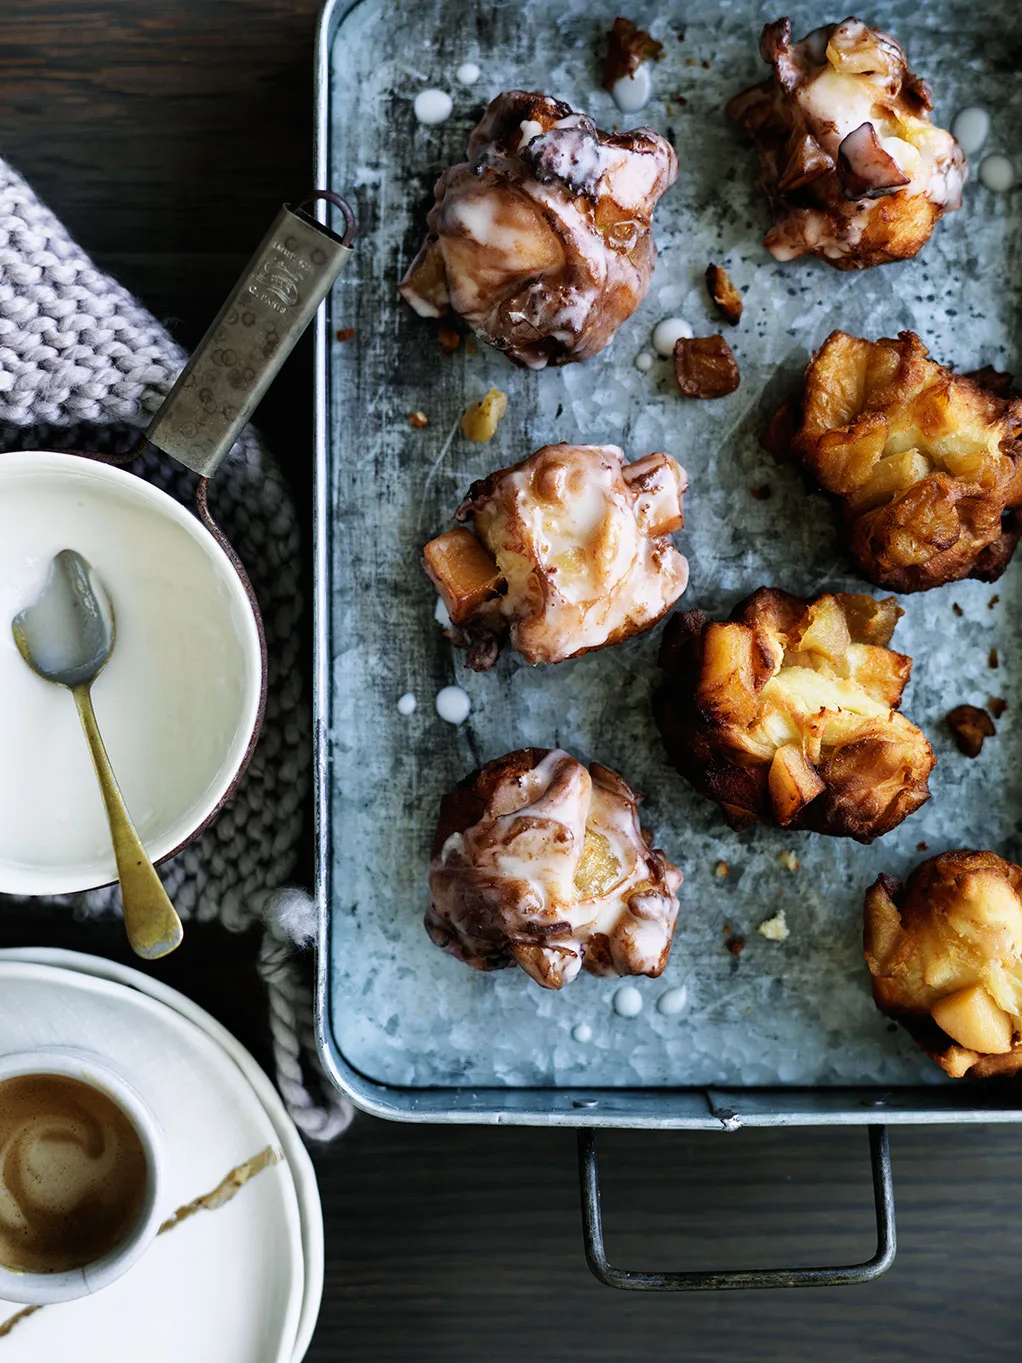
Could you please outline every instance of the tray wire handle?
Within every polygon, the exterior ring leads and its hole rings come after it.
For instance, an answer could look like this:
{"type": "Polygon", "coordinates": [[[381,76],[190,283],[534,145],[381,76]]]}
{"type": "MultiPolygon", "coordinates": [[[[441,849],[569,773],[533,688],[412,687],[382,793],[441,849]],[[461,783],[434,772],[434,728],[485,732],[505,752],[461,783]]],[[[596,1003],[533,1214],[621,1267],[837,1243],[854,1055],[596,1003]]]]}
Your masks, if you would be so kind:
{"type": "Polygon", "coordinates": [[[866,1262],[843,1266],[782,1269],[673,1271],[663,1272],[620,1269],[609,1263],[604,1245],[596,1129],[580,1128],[577,1132],[582,1216],[585,1253],[590,1270],[605,1285],[623,1290],[646,1291],[692,1291],[851,1285],[871,1281],[886,1272],[894,1262],[896,1251],[896,1228],[892,1173],[887,1128],[873,1124],[868,1128],[877,1231],[877,1249],[866,1262]]]}

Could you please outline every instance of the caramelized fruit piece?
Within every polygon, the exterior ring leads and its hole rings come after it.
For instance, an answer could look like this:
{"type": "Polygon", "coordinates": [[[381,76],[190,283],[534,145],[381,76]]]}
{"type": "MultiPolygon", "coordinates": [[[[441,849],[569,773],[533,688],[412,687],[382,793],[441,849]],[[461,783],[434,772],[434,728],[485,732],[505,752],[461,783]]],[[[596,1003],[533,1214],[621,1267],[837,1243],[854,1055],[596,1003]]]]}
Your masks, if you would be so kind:
{"type": "Polygon", "coordinates": [[[931,1008],[931,1015],[937,1024],[952,1040],[969,1049],[988,1054],[1005,1054],[1011,1050],[1012,1038],[1012,1021],[1008,1014],[997,1005],[983,986],[976,984],[959,990],[936,1001],[931,1008]]]}
{"type": "Polygon", "coordinates": [[[468,528],[457,527],[430,541],[424,548],[424,565],[445,604],[452,623],[461,624],[485,602],[496,596],[503,585],[503,578],[494,559],[468,528]]]}

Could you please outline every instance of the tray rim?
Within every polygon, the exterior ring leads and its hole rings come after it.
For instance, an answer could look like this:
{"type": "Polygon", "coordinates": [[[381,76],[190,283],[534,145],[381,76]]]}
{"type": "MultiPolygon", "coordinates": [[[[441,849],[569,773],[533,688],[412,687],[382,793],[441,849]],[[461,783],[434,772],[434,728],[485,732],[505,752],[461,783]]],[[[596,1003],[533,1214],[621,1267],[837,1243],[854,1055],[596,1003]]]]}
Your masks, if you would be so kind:
{"type": "MultiPolygon", "coordinates": [[[[331,293],[319,308],[314,323],[314,413],[313,587],[314,633],[313,679],[315,899],[316,913],[314,1025],[317,1053],[326,1077],[363,1112],[383,1119],[403,1122],[673,1130],[734,1131],[744,1127],[904,1125],[1022,1122],[1022,1085],[983,1087],[963,1081],[953,1086],[718,1088],[713,1087],[657,1088],[415,1088],[386,1085],[361,1073],[343,1056],[331,1028],[329,801],[331,763],[328,738],[330,706],[329,538],[330,366],[331,293]]],[[[313,168],[317,187],[327,186],[329,171],[331,89],[330,56],[335,35],[347,17],[368,0],[325,0],[317,21],[314,58],[313,168]]],[[[325,223],[328,209],[320,202],[316,213],[325,223]]]]}

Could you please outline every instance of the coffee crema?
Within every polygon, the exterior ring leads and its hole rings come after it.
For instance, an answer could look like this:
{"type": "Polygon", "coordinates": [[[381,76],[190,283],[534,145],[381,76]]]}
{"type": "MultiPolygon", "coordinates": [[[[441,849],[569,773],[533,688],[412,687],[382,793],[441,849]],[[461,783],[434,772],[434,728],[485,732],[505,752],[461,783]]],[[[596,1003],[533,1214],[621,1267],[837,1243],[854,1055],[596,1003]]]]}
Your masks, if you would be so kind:
{"type": "Polygon", "coordinates": [[[82,1080],[56,1074],[31,1074],[0,1081],[0,1267],[26,1273],[56,1273],[85,1267],[118,1247],[137,1225],[143,1209],[149,1176],[147,1155],[135,1127],[119,1105],[105,1093],[82,1080]]]}

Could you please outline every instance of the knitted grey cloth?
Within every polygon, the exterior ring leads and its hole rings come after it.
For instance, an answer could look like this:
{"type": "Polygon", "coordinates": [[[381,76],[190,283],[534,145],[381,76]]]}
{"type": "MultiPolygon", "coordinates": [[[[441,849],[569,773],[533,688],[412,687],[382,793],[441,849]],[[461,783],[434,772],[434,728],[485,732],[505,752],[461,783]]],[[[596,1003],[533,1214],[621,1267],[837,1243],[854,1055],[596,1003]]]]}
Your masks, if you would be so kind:
{"type": "MultiPolygon", "coordinates": [[[[302,605],[299,592],[299,537],[294,508],[279,469],[254,432],[248,429],[219,470],[210,492],[211,508],[250,573],[265,623],[268,660],[268,691],[264,731],[244,779],[228,808],[201,837],[160,871],[181,918],[220,922],[231,932],[266,925],[259,966],[270,990],[270,1016],[280,1086],[293,1116],[306,1134],[329,1140],[351,1121],[351,1106],[323,1082],[315,1062],[306,963],[296,958],[295,945],[307,945],[313,933],[308,896],[286,888],[293,871],[309,784],[310,724],[298,659],[302,605]]],[[[186,358],[164,328],[122,287],[99,270],[19,176],[0,159],[0,448],[129,449],[172,385],[186,358]]],[[[130,467],[184,503],[192,503],[196,479],[190,472],[151,451],[130,467]]],[[[109,888],[61,899],[81,917],[120,911],[119,891],[109,888]]]]}

